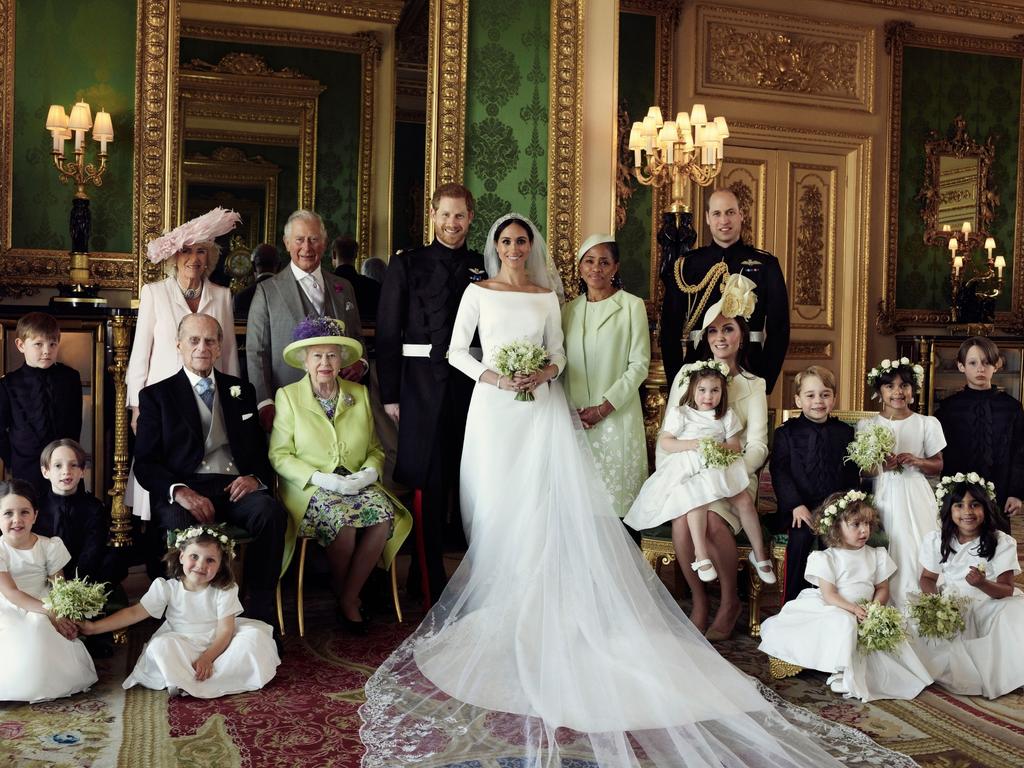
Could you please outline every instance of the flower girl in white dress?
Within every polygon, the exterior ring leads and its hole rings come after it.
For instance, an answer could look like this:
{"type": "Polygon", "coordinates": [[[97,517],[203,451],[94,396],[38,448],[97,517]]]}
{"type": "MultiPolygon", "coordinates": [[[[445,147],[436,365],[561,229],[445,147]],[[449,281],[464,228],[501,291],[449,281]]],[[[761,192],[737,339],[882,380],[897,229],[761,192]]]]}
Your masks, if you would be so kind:
{"type": "Polygon", "coordinates": [[[891,586],[891,603],[902,610],[909,594],[918,591],[919,567],[917,557],[919,544],[928,532],[938,530],[931,488],[926,475],[940,475],[942,467],[942,450],[946,445],[941,426],[936,418],[915,413],[909,407],[923,384],[924,372],[920,365],[912,365],[906,357],[898,360],[884,360],[869,372],[867,379],[881,401],[880,415],[857,424],[857,431],[880,424],[895,434],[895,448],[874,480],[874,502],[889,540],[888,551],[898,567],[891,586]]]}
{"type": "Polygon", "coordinates": [[[242,611],[229,560],[234,556],[233,543],[218,527],[196,526],[177,533],[176,545],[165,555],[170,579],[156,578],[139,603],[98,621],[78,623],[82,633],[88,635],[117,630],[148,618],[166,615],[166,619],[147,644],[133,672],[122,684],[126,689],[138,684],[157,690],[167,688],[170,694],[186,693],[199,698],[212,698],[261,688],[273,678],[280,662],[270,626],[259,620],[236,618],[242,611]]]}
{"type": "Polygon", "coordinates": [[[818,512],[818,531],[826,537],[829,547],[808,557],[805,579],[817,587],[802,590],[797,599],[786,602],[779,614],[763,621],[759,649],[770,656],[801,667],[832,673],[827,682],[833,691],[868,701],[881,698],[912,699],[933,680],[906,641],[893,654],[880,651],[864,654],[857,649],[858,623],[868,615],[861,602],[874,601],[885,604],[889,597],[889,579],[897,567],[884,548],[866,546],[872,530],[877,524],[877,514],[860,491],[850,491],[831,495],[818,512]]]}
{"type": "Polygon", "coordinates": [[[0,482],[0,626],[0,657],[6,661],[0,680],[0,701],[20,701],[35,702],[63,697],[88,689],[97,679],[93,662],[82,642],[77,639],[77,629],[71,620],[57,618],[43,605],[49,589],[47,579],[62,576],[62,570],[72,557],[60,538],[40,536],[31,532],[38,513],[34,488],[25,481],[0,482]]]}
{"type": "Polygon", "coordinates": [[[695,560],[690,566],[703,581],[709,582],[718,577],[708,553],[707,529],[708,507],[712,502],[727,500],[738,511],[743,528],[752,545],[750,558],[759,577],[768,584],[776,581],[766,549],[757,513],[747,488],[748,478],[741,455],[727,466],[706,466],[700,447],[705,439],[716,441],[729,450],[741,453],[742,447],[736,435],[742,431],[742,425],[728,405],[728,366],[718,360],[705,360],[685,366],[681,388],[686,392],[678,406],[670,406],[658,445],[669,454],[643,486],[623,522],[638,530],[650,529],[672,520],[674,541],[680,526],[688,527],[694,546],[695,560]]]}
{"type": "Polygon", "coordinates": [[[933,594],[941,590],[942,594],[966,597],[966,629],[953,640],[917,639],[915,647],[937,681],[955,693],[996,698],[1024,686],[1024,659],[1020,652],[1020,639],[1024,634],[1024,595],[1014,584],[1015,576],[1020,573],[1016,540],[996,528],[998,516],[994,486],[974,473],[943,477],[935,492],[940,508],[941,530],[928,533],[921,544],[919,555],[922,570],[920,578],[921,592],[933,594]]]}

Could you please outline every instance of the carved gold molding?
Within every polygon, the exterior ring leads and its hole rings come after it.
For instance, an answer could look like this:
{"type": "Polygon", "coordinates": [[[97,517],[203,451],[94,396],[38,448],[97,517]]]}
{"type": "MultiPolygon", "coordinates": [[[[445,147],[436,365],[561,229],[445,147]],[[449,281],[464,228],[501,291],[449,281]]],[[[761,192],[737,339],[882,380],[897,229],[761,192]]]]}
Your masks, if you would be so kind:
{"type": "Polygon", "coordinates": [[[833,356],[833,346],[832,342],[826,341],[811,341],[791,340],[786,355],[786,359],[831,359],[833,356]]]}
{"type": "MultiPolygon", "coordinates": [[[[373,255],[370,208],[371,178],[374,151],[373,142],[373,125],[375,105],[375,76],[381,60],[382,44],[373,32],[348,34],[267,27],[244,27],[216,22],[184,21],[181,26],[181,36],[202,39],[268,45],[321,49],[341,53],[348,53],[361,56],[361,76],[359,162],[356,238],[363,256],[373,255]]],[[[312,131],[312,172],[310,177],[311,191],[307,204],[312,207],[315,197],[316,139],[316,121],[306,127],[312,131]]],[[[273,143],[265,137],[263,143],[273,143]]]]}
{"type": "Polygon", "coordinates": [[[434,189],[444,183],[462,183],[464,176],[466,94],[469,7],[468,0],[431,0],[428,31],[428,47],[425,151],[426,159],[424,191],[424,240],[429,241],[432,236],[429,201],[434,189]]]}
{"type": "Polygon", "coordinates": [[[701,94],[743,96],[747,98],[871,112],[873,108],[874,76],[874,30],[870,27],[829,22],[810,17],[786,15],[735,8],[703,6],[698,7],[697,75],[696,92],[701,94]]]}
{"type": "Polygon", "coordinates": [[[990,0],[959,0],[959,2],[948,0],[843,0],[847,2],[892,9],[915,11],[943,16],[952,16],[972,20],[992,22],[1017,26],[1024,26],[1024,14],[1019,3],[1014,0],[1007,2],[994,2],[990,0]]]}
{"type": "Polygon", "coordinates": [[[834,318],[837,211],[837,173],[835,167],[826,165],[793,164],[790,171],[790,187],[793,197],[790,203],[791,220],[790,225],[791,258],[792,328],[834,329],[834,318]]]}
{"type": "MultiPolygon", "coordinates": [[[[905,326],[944,326],[950,322],[950,311],[898,309],[896,287],[898,266],[900,137],[903,84],[902,77],[904,46],[932,48],[1021,59],[1024,66],[1024,41],[1017,39],[989,38],[935,30],[918,29],[908,22],[890,22],[886,27],[886,48],[892,56],[890,98],[890,123],[886,220],[887,238],[883,259],[885,279],[875,322],[876,332],[888,335],[898,332],[905,326]]],[[[1011,311],[996,312],[996,324],[1005,329],[1018,329],[1024,326],[1024,260],[1021,253],[1024,235],[1024,205],[1016,207],[1011,261],[1012,279],[1011,311]]],[[[1021,201],[1024,197],[1024,80],[1022,78],[1018,144],[1016,200],[1021,201]]]]}
{"type": "Polygon", "coordinates": [[[706,201],[716,188],[726,188],[733,192],[739,203],[743,219],[741,239],[745,242],[759,248],[765,247],[767,220],[766,210],[768,169],[765,160],[760,157],[745,158],[734,155],[724,159],[719,178],[712,187],[700,187],[694,212],[694,225],[699,233],[703,231],[706,222],[705,217],[706,201]]]}
{"type": "MultiPolygon", "coordinates": [[[[0,154],[0,297],[7,296],[17,298],[34,295],[42,288],[69,281],[70,257],[67,251],[47,249],[12,248],[13,187],[13,136],[16,0],[0,0],[0,21],[3,27],[0,33],[0,140],[2,147],[0,154]]],[[[135,258],[131,253],[95,252],[90,255],[90,276],[105,288],[134,289],[136,277],[135,258]]],[[[140,210],[140,199],[133,180],[133,220],[138,221],[140,210]]],[[[142,156],[142,147],[137,140],[134,158],[137,176],[142,156]]],[[[145,0],[140,3],[139,18],[140,27],[149,3],[145,0]]],[[[137,64],[142,59],[143,45],[139,39],[136,50],[137,64]]],[[[136,136],[139,136],[139,115],[136,107],[136,136]]],[[[137,88],[143,71],[139,67],[136,77],[137,88]]]]}
{"type": "MultiPolygon", "coordinates": [[[[656,53],[654,90],[656,103],[669,114],[674,114],[674,38],[684,0],[620,0],[620,12],[655,16],[655,49],[656,53]]],[[[658,276],[659,254],[657,235],[665,212],[671,201],[670,189],[652,186],[652,215],[650,249],[649,289],[647,305],[650,312],[660,311],[664,287],[658,276]]],[[[630,116],[632,120],[642,119],[643,115],[630,116]]]]}
{"type": "Polygon", "coordinates": [[[575,251],[580,238],[582,167],[583,59],[583,28],[584,0],[551,0],[550,72],[548,158],[548,208],[547,213],[548,247],[566,286],[577,286],[579,279],[575,251]]]}
{"type": "Polygon", "coordinates": [[[363,0],[356,2],[349,0],[204,0],[205,5],[221,5],[237,8],[249,8],[284,11],[296,11],[319,15],[378,22],[397,25],[404,5],[404,0],[363,0]]]}

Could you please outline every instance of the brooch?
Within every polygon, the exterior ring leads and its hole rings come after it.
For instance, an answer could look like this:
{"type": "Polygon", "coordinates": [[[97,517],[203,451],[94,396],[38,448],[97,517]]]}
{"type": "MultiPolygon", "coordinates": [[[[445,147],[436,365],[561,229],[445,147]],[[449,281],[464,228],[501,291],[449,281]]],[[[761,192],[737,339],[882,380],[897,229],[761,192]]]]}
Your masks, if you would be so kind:
{"type": "Polygon", "coordinates": [[[469,268],[469,278],[470,282],[478,282],[482,280],[486,277],[486,272],[482,269],[473,268],[469,268]]]}
{"type": "Polygon", "coordinates": [[[237,399],[241,398],[241,385],[232,385],[229,390],[231,397],[237,399]]]}
{"type": "Polygon", "coordinates": [[[349,393],[344,393],[341,399],[342,404],[347,407],[352,407],[355,403],[355,399],[349,393]]]}

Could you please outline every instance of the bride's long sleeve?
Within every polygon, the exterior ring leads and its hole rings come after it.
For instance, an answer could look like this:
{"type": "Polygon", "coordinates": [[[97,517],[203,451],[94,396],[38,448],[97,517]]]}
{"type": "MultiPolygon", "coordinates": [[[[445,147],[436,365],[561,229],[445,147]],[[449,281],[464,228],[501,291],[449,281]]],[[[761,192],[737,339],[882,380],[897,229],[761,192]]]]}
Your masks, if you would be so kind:
{"type": "Polygon", "coordinates": [[[464,293],[455,318],[448,356],[449,364],[474,380],[477,381],[488,368],[469,353],[469,348],[478,324],[480,311],[478,293],[481,289],[471,286],[464,293]]]}
{"type": "Polygon", "coordinates": [[[561,323],[561,315],[556,299],[553,310],[546,315],[544,339],[546,348],[549,354],[549,362],[557,366],[559,376],[563,371],[566,364],[566,357],[564,349],[564,334],[561,323]]]}

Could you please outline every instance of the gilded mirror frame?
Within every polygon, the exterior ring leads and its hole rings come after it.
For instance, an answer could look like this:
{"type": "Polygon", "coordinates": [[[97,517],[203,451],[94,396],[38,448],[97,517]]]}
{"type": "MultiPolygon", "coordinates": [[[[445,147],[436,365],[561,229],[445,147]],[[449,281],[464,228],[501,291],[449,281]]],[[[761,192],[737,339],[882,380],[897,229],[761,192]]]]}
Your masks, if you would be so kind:
{"type": "MultiPolygon", "coordinates": [[[[295,146],[298,158],[298,207],[313,209],[315,205],[315,181],[318,99],[324,88],[317,80],[304,76],[270,72],[257,57],[238,54],[238,58],[227,57],[211,68],[192,66],[179,68],[179,107],[176,128],[178,161],[172,169],[172,205],[178,222],[183,221],[189,160],[184,154],[185,141],[191,138],[216,141],[235,141],[295,146]],[[241,119],[267,125],[283,126],[296,131],[295,136],[270,133],[264,136],[222,130],[188,134],[186,124],[190,117],[229,121],[241,119]],[[249,66],[255,74],[237,74],[249,66]]],[[[232,177],[253,180],[263,179],[267,173],[253,174],[254,167],[244,162],[236,162],[223,169],[232,177]]],[[[276,219],[271,219],[265,229],[269,237],[276,237],[276,219]]],[[[212,161],[208,161],[191,167],[201,171],[212,161]]],[[[277,191],[275,172],[274,188],[275,208],[277,191]]]]}
{"type": "Polygon", "coordinates": [[[264,197],[263,224],[264,240],[276,236],[275,231],[277,216],[279,166],[262,158],[248,158],[241,151],[230,148],[215,151],[210,157],[196,155],[185,157],[182,164],[182,183],[181,204],[184,211],[188,183],[196,183],[234,187],[262,188],[264,197]]]}
{"type": "MultiPolygon", "coordinates": [[[[1024,253],[1021,246],[1024,241],[1024,44],[1019,40],[980,37],[935,30],[917,29],[911,22],[888,22],[885,32],[885,49],[891,55],[890,124],[886,216],[886,245],[883,258],[884,281],[876,319],[876,331],[890,336],[907,326],[922,327],[945,327],[950,321],[950,311],[899,308],[897,288],[899,224],[900,162],[903,87],[902,76],[905,47],[909,46],[1020,59],[1022,67],[1021,91],[1021,114],[1016,121],[1019,125],[1016,184],[1016,207],[1012,248],[1012,293],[1010,299],[1010,311],[997,311],[996,326],[1005,331],[1024,329],[1024,253]]],[[[920,172],[906,183],[919,183],[920,172]]]]}
{"type": "MultiPolygon", "coordinates": [[[[52,288],[56,282],[69,280],[70,250],[12,248],[13,189],[13,152],[16,0],[0,0],[0,145],[0,286],[0,295],[15,298],[35,295],[41,288],[52,288]]],[[[133,253],[92,251],[89,264],[92,279],[108,289],[132,289],[136,285],[137,259],[133,253]]],[[[146,76],[144,67],[149,60],[149,51],[144,44],[142,32],[157,0],[139,0],[137,15],[135,91],[137,95],[146,76]]],[[[133,154],[133,204],[132,221],[137,223],[140,209],[137,174],[143,158],[143,145],[137,141],[133,154]]],[[[140,121],[136,99],[135,133],[138,137],[140,121]]],[[[40,147],[46,146],[40,130],[40,147]]],[[[69,192],[67,201],[69,211],[71,196],[69,192]]],[[[133,232],[132,243],[138,242],[133,232]]]]}
{"type": "Polygon", "coordinates": [[[989,136],[984,143],[979,143],[968,133],[966,120],[958,114],[953,123],[953,133],[951,137],[932,130],[928,135],[925,145],[926,164],[924,178],[918,198],[923,202],[922,217],[925,222],[925,242],[934,246],[947,247],[950,237],[955,236],[969,249],[978,249],[989,234],[999,200],[992,181],[992,168],[996,150],[994,137],[989,136]],[[973,230],[964,243],[964,237],[957,227],[952,227],[955,232],[942,232],[939,220],[941,201],[941,160],[944,156],[958,159],[973,158],[978,160],[978,172],[975,193],[977,212],[973,230]]]}

